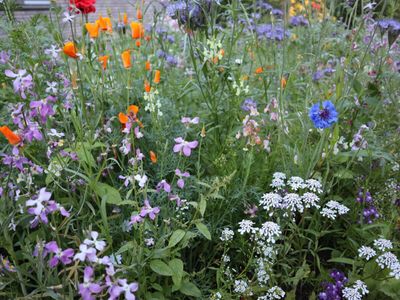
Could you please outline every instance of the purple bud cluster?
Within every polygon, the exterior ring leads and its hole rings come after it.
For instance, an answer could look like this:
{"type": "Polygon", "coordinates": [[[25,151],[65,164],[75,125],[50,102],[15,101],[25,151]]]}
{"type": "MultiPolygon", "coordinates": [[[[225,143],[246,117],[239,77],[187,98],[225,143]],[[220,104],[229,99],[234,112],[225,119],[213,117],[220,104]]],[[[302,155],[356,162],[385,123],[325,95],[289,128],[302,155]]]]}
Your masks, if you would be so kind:
{"type": "Polygon", "coordinates": [[[322,285],[324,289],[325,290],[320,293],[319,292],[318,299],[321,300],[341,300],[342,298],[342,291],[344,287],[344,285],[348,282],[348,278],[344,275],[344,273],[338,270],[335,269],[330,272],[330,276],[334,281],[334,283],[330,282],[324,282],[322,285]]]}
{"type": "Polygon", "coordinates": [[[369,191],[363,192],[365,191],[361,188],[358,193],[356,199],[357,203],[364,204],[364,208],[362,212],[363,220],[364,223],[371,224],[376,219],[380,216],[375,206],[374,205],[374,201],[369,191]]]}

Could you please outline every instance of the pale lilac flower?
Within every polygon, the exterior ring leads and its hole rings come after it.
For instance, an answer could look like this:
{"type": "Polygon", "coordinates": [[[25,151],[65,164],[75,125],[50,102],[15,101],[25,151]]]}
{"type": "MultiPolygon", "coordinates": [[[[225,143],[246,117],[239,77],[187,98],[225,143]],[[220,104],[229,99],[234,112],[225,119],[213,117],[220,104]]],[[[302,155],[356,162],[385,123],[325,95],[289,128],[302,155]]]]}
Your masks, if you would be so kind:
{"type": "Polygon", "coordinates": [[[176,195],[170,194],[169,196],[169,200],[172,201],[176,201],[177,206],[180,207],[182,205],[182,201],[178,195],[176,195]]]}
{"type": "Polygon", "coordinates": [[[194,141],[190,142],[185,141],[182,137],[179,137],[174,139],[176,143],[174,147],[173,146],[173,150],[176,154],[177,152],[182,153],[182,151],[184,155],[188,157],[191,155],[191,150],[196,148],[198,145],[198,141],[194,141]]]}
{"type": "Polygon", "coordinates": [[[53,59],[57,59],[59,54],[58,53],[62,50],[55,45],[51,45],[51,47],[47,49],[46,48],[44,52],[46,55],[50,55],[53,59]]]}
{"type": "Polygon", "coordinates": [[[95,298],[96,297],[92,294],[98,294],[102,291],[102,287],[98,284],[97,283],[93,283],[93,279],[94,271],[92,267],[87,266],[84,270],[84,282],[80,284],[79,285],[79,293],[83,300],[94,300],[95,298]]]}
{"type": "Polygon", "coordinates": [[[69,248],[63,251],[62,249],[58,247],[57,243],[55,241],[51,241],[45,245],[45,249],[46,249],[48,253],[53,253],[54,255],[50,260],[48,265],[52,268],[56,267],[60,262],[64,265],[70,264],[72,262],[72,258],[74,254],[74,250],[71,248],[69,248]]]}
{"type": "Polygon", "coordinates": [[[139,148],[137,149],[136,150],[136,158],[138,161],[142,161],[145,156],[144,155],[139,148]]]}
{"type": "Polygon", "coordinates": [[[183,172],[179,169],[176,169],[175,172],[176,175],[180,177],[177,182],[177,186],[181,189],[185,188],[184,187],[185,182],[183,178],[184,177],[188,178],[189,176],[190,178],[190,174],[187,172],[183,172]]]}
{"type": "Polygon", "coordinates": [[[182,123],[187,127],[191,124],[198,124],[199,122],[199,117],[195,117],[192,119],[189,117],[182,117],[181,119],[181,123],[182,123]]]}
{"type": "Polygon", "coordinates": [[[57,82],[46,82],[47,86],[48,86],[45,91],[46,91],[46,93],[56,94],[58,90],[57,88],[58,84],[57,82]]]}
{"type": "Polygon", "coordinates": [[[86,239],[84,240],[84,244],[89,245],[87,246],[91,246],[93,245],[97,250],[101,251],[105,248],[106,244],[105,242],[101,240],[97,240],[99,233],[95,231],[91,231],[90,234],[90,235],[92,239],[86,239]]]}
{"type": "Polygon", "coordinates": [[[143,137],[143,135],[140,131],[140,129],[138,125],[136,128],[135,126],[134,133],[136,138],[139,139],[143,137]]]}
{"type": "Polygon", "coordinates": [[[163,180],[157,184],[156,188],[157,192],[160,192],[162,188],[165,192],[170,193],[171,191],[171,187],[169,183],[165,180],[163,180]]]}
{"type": "Polygon", "coordinates": [[[92,262],[97,260],[96,251],[96,249],[92,247],[89,247],[85,244],[81,244],[79,247],[80,252],[76,253],[73,259],[75,260],[79,260],[82,262],[83,262],[87,259],[88,261],[92,261],[92,262]]]}
{"type": "Polygon", "coordinates": [[[69,12],[65,12],[63,13],[64,17],[63,20],[62,18],[63,23],[71,22],[72,23],[74,18],[75,18],[76,15],[70,15],[69,12]]]}
{"type": "Polygon", "coordinates": [[[148,215],[151,220],[154,220],[156,216],[160,211],[160,208],[158,207],[151,207],[149,202],[147,199],[144,201],[144,205],[141,210],[139,215],[143,218],[147,216],[148,215]]]}
{"type": "Polygon", "coordinates": [[[14,72],[10,70],[5,70],[5,75],[10,78],[14,78],[13,84],[14,90],[15,93],[19,93],[23,99],[26,99],[26,96],[25,91],[30,90],[33,86],[32,77],[30,74],[26,75],[28,71],[24,70],[18,70],[18,73],[14,73],[14,72]]]}
{"type": "Polygon", "coordinates": [[[144,174],[142,175],[138,174],[134,176],[134,178],[138,183],[138,185],[142,188],[144,187],[147,181],[148,177],[144,174]]]}
{"type": "Polygon", "coordinates": [[[3,65],[7,64],[8,60],[9,62],[10,57],[10,53],[9,51],[7,52],[3,50],[4,51],[0,51],[0,64],[4,64],[3,65]]]}
{"type": "Polygon", "coordinates": [[[258,209],[259,208],[255,205],[251,206],[250,206],[243,212],[246,214],[250,216],[250,218],[254,218],[256,216],[258,209]]]}
{"type": "Polygon", "coordinates": [[[40,115],[41,122],[44,123],[47,121],[47,117],[52,116],[56,113],[55,112],[51,104],[49,103],[54,102],[55,102],[55,98],[50,96],[46,98],[39,101],[31,101],[30,104],[30,108],[34,109],[36,109],[32,111],[32,115],[33,117],[39,115],[40,115]]]}
{"type": "Polygon", "coordinates": [[[130,220],[129,224],[133,224],[140,223],[144,220],[140,215],[136,213],[137,214],[132,215],[130,220]]]}

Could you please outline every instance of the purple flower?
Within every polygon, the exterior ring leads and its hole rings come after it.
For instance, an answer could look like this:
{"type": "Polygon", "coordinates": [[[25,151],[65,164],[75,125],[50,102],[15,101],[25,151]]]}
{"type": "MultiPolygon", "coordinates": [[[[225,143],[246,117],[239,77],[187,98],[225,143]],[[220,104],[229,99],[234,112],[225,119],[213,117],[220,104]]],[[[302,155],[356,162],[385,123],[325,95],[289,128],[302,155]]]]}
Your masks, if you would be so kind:
{"type": "Polygon", "coordinates": [[[147,216],[148,215],[151,220],[154,220],[156,216],[160,211],[160,208],[158,207],[151,207],[149,202],[147,199],[144,201],[144,205],[141,210],[139,215],[143,218],[147,216]]]}
{"type": "Polygon", "coordinates": [[[167,64],[171,67],[174,67],[178,65],[178,61],[175,57],[171,55],[167,55],[166,60],[167,64]]]}
{"type": "Polygon", "coordinates": [[[320,70],[317,71],[313,74],[312,79],[315,82],[317,82],[324,77],[324,72],[320,70]]]}
{"type": "Polygon", "coordinates": [[[53,200],[50,201],[51,193],[46,191],[45,188],[41,188],[38,195],[27,201],[25,205],[28,207],[28,213],[36,217],[30,222],[32,228],[36,227],[40,221],[45,224],[49,223],[48,222],[47,215],[54,212],[59,211],[63,216],[68,217],[69,213],[60,205],[53,200]]]}
{"type": "Polygon", "coordinates": [[[13,84],[14,90],[15,93],[19,93],[22,98],[26,100],[26,96],[25,92],[29,90],[33,87],[32,76],[29,74],[28,76],[26,70],[19,70],[18,73],[14,73],[14,72],[10,70],[5,70],[5,75],[10,78],[14,78],[13,84]]]}
{"type": "Polygon", "coordinates": [[[279,9],[272,9],[271,11],[272,15],[277,16],[275,17],[279,17],[283,16],[283,11],[279,9]]]}
{"type": "Polygon", "coordinates": [[[171,192],[171,188],[170,184],[165,180],[163,180],[157,184],[156,188],[157,192],[160,192],[162,188],[166,193],[167,191],[167,193],[171,192]]]}
{"type": "Polygon", "coordinates": [[[184,155],[188,157],[191,155],[191,150],[196,148],[198,145],[198,141],[194,141],[190,142],[185,141],[182,137],[179,137],[174,139],[176,143],[173,148],[173,150],[176,154],[177,152],[182,153],[182,151],[184,155]]]}
{"type": "Polygon", "coordinates": [[[301,15],[297,16],[293,16],[290,20],[290,25],[295,26],[308,26],[309,24],[308,20],[303,16],[301,15]]]}
{"type": "Polygon", "coordinates": [[[244,100],[241,106],[241,109],[244,111],[256,111],[257,109],[257,104],[252,98],[248,98],[244,100]]]}
{"type": "Polygon", "coordinates": [[[55,102],[56,98],[50,96],[46,98],[39,101],[32,101],[30,104],[30,108],[34,109],[33,112],[32,116],[34,117],[38,115],[40,116],[41,120],[42,123],[46,123],[48,115],[49,116],[53,116],[55,113],[52,106],[49,102],[55,102]]]}
{"type": "Polygon", "coordinates": [[[130,220],[129,224],[133,224],[140,223],[144,220],[140,215],[136,213],[137,214],[132,215],[130,220]]]}
{"type": "Polygon", "coordinates": [[[290,37],[290,33],[289,31],[284,29],[281,25],[265,24],[261,24],[256,27],[256,32],[258,36],[260,39],[262,38],[270,40],[281,41],[286,37],[290,37]]]}
{"type": "Polygon", "coordinates": [[[50,260],[48,265],[52,268],[56,267],[59,263],[60,262],[64,265],[70,264],[72,262],[72,258],[74,255],[74,251],[71,247],[63,251],[62,249],[58,247],[57,243],[55,241],[51,241],[45,245],[45,250],[49,253],[53,253],[54,255],[50,260]]]}
{"type": "Polygon", "coordinates": [[[179,208],[182,204],[182,201],[178,195],[174,195],[170,194],[169,196],[169,200],[172,201],[176,201],[176,204],[179,208]]]}
{"type": "Polygon", "coordinates": [[[92,267],[87,266],[84,270],[84,282],[80,284],[79,285],[79,293],[83,299],[84,300],[94,300],[95,298],[96,297],[92,294],[97,294],[101,292],[102,291],[102,287],[98,284],[97,283],[93,283],[93,279],[94,271],[92,267]]]}

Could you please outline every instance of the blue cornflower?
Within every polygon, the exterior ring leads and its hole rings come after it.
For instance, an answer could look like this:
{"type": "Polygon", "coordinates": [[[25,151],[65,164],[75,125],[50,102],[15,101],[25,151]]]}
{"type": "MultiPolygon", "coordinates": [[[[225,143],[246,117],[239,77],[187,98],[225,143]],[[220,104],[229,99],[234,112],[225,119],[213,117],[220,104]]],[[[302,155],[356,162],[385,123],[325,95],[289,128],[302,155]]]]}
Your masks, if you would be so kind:
{"type": "Polygon", "coordinates": [[[290,37],[290,31],[284,29],[281,25],[277,24],[276,25],[268,24],[259,24],[256,28],[257,36],[261,39],[263,38],[271,40],[281,41],[286,37],[290,37]]]}
{"type": "Polygon", "coordinates": [[[322,104],[322,108],[320,103],[317,103],[312,106],[309,112],[309,116],[313,123],[316,128],[320,128],[322,129],[327,128],[331,126],[338,121],[338,113],[335,108],[334,104],[330,101],[324,101],[322,104]]]}
{"type": "Polygon", "coordinates": [[[305,26],[309,25],[309,23],[307,19],[303,16],[299,15],[300,16],[293,16],[290,20],[290,25],[295,26],[305,26]]]}

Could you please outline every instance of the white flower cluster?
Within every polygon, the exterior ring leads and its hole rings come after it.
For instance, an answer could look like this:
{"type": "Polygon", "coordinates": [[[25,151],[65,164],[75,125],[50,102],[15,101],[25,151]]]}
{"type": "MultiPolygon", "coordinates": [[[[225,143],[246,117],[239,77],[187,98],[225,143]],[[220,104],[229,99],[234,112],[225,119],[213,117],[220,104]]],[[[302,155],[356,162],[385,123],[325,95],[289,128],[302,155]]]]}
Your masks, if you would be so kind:
{"type": "Polygon", "coordinates": [[[219,59],[220,61],[223,57],[223,52],[221,51],[222,47],[222,45],[221,41],[207,39],[209,40],[206,41],[207,47],[204,48],[203,53],[204,58],[204,62],[210,61],[214,61],[214,59],[219,59]]]}
{"type": "MultiPolygon", "coordinates": [[[[376,262],[380,268],[384,269],[386,268],[390,269],[389,275],[397,279],[400,279],[400,262],[398,258],[391,252],[385,252],[376,257],[376,262]]],[[[377,251],[384,251],[389,250],[393,248],[393,243],[389,240],[381,238],[374,240],[373,244],[375,249],[367,246],[363,246],[358,249],[359,257],[364,258],[368,261],[369,260],[377,255],[377,251]]]]}
{"type": "Polygon", "coordinates": [[[268,268],[268,264],[266,267],[266,263],[269,263],[260,258],[256,260],[257,268],[256,267],[257,274],[257,278],[258,282],[261,286],[265,286],[268,282],[270,278],[269,274],[266,271],[267,266],[268,268]]]}
{"type": "Polygon", "coordinates": [[[234,285],[234,292],[239,294],[243,294],[247,291],[248,287],[248,283],[244,280],[235,280],[234,285]]]}
{"type": "Polygon", "coordinates": [[[279,172],[274,173],[271,185],[275,190],[275,192],[265,193],[259,203],[269,214],[271,217],[277,209],[286,210],[284,216],[287,216],[288,212],[294,213],[298,212],[302,213],[307,208],[320,208],[319,203],[320,199],[317,194],[322,193],[322,184],[317,180],[313,179],[309,179],[305,181],[300,177],[290,177],[286,184],[286,174],[279,172]],[[284,188],[289,189],[294,192],[284,194],[284,188]]]}
{"type": "Polygon", "coordinates": [[[353,285],[352,287],[347,287],[343,289],[342,294],[343,292],[343,297],[348,300],[361,300],[363,296],[369,293],[369,292],[365,283],[360,280],[357,280],[353,285]]]}
{"type": "Polygon", "coordinates": [[[330,219],[335,220],[338,215],[342,215],[346,214],[349,210],[350,209],[336,201],[330,200],[321,211],[321,215],[330,219]]]}
{"type": "Polygon", "coordinates": [[[144,92],[144,99],[146,102],[145,110],[148,111],[150,111],[152,113],[157,113],[157,115],[161,117],[163,114],[161,110],[161,104],[160,99],[156,96],[158,95],[158,91],[153,89],[149,92],[144,92]]]}
{"type": "Polygon", "coordinates": [[[254,234],[255,239],[262,244],[274,244],[281,234],[282,233],[279,225],[276,223],[270,221],[264,222],[260,228],[254,227],[254,222],[250,220],[243,220],[239,222],[239,227],[238,232],[242,235],[246,233],[254,234]]]}
{"type": "Polygon", "coordinates": [[[234,235],[234,231],[226,227],[227,228],[224,228],[221,234],[220,239],[222,241],[231,241],[233,239],[234,235]]]}
{"type": "Polygon", "coordinates": [[[285,296],[285,292],[280,288],[281,287],[275,286],[268,290],[266,295],[258,297],[257,300],[268,300],[283,299],[285,296]]]}

